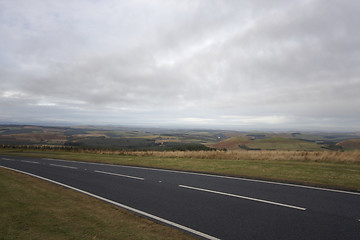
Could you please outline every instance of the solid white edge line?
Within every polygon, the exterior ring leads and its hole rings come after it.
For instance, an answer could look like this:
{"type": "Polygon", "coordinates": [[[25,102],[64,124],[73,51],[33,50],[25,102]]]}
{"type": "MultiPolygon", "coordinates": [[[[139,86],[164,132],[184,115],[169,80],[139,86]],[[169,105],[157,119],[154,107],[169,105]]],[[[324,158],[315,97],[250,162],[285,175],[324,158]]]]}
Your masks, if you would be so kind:
{"type": "Polygon", "coordinates": [[[184,188],[200,191],[206,192],[223,195],[233,197],[259,202],[269,204],[275,205],[283,207],[291,208],[304,211],[306,210],[306,208],[290,205],[276,202],[265,200],[254,198],[244,196],[233,194],[222,192],[206,189],[194,187],[183,185],[178,185],[179,187],[184,188]]]}
{"type": "Polygon", "coordinates": [[[101,171],[95,170],[94,171],[94,172],[99,173],[110,175],[118,176],[123,177],[135,179],[140,180],[144,180],[144,178],[137,177],[133,176],[126,175],[114,173],[101,171]]]}
{"type": "Polygon", "coordinates": [[[46,158],[42,158],[45,160],[50,160],[68,162],[72,162],[83,163],[87,164],[98,165],[113,166],[127,168],[141,169],[154,171],[158,171],[169,172],[186,174],[213,177],[220,178],[237,180],[244,181],[254,182],[270,184],[286,186],[303,188],[317,190],[332,192],[341,193],[345,194],[360,195],[360,192],[353,192],[341,190],[332,189],[302,185],[287,183],[269,181],[252,179],[239,177],[235,177],[219,175],[209,174],[202,173],[188,172],[177,170],[160,169],[148,167],[144,167],[128,166],[124,165],[110,164],[91,162],[78,161],[68,160],[58,159],[46,158]]]}
{"type": "Polygon", "coordinates": [[[51,166],[59,167],[73,169],[79,169],[76,167],[62,165],[52,164],[48,164],[51,166]]]}
{"type": "Polygon", "coordinates": [[[210,240],[220,240],[220,239],[209,235],[198,231],[187,227],[170,221],[154,215],[145,212],[131,207],[105,198],[88,192],[68,185],[59,182],[46,178],[33,174],[19,170],[3,166],[0,165],[0,167],[10,170],[12,170],[20,173],[25,174],[53,183],[72,190],[85,194],[92,197],[103,201],[114,205],[127,210],[143,216],[154,220],[174,227],[193,234],[210,240]]]}
{"type": "Polygon", "coordinates": [[[39,162],[31,161],[24,160],[20,160],[21,162],[30,163],[37,164],[41,164],[39,162]]]}

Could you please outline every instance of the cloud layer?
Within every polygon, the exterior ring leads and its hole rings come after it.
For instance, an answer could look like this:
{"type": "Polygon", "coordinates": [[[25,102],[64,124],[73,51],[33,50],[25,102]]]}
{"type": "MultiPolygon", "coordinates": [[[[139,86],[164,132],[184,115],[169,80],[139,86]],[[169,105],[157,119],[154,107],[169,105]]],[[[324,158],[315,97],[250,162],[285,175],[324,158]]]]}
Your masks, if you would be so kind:
{"type": "Polygon", "coordinates": [[[128,1],[103,0],[57,1],[35,0],[30,2],[18,0],[0,1],[0,117],[1,122],[49,122],[85,124],[115,124],[175,127],[208,127],[242,129],[282,129],[359,130],[360,108],[360,34],[358,30],[360,2],[353,0],[346,1],[334,0],[268,1],[264,0],[248,1],[195,0],[169,1],[142,0],[128,1]]]}

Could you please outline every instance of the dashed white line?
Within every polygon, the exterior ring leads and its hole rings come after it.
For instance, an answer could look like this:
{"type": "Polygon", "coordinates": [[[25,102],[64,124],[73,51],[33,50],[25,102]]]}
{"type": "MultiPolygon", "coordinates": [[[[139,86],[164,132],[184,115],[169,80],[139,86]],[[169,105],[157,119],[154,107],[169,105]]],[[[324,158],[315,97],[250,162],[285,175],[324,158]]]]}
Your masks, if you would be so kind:
{"type": "Polygon", "coordinates": [[[158,171],[174,173],[179,173],[183,174],[203,176],[212,177],[218,178],[229,179],[244,181],[261,183],[268,184],[276,185],[293,187],[309,189],[324,191],[339,193],[345,194],[360,195],[360,192],[352,192],[343,190],[331,189],[327,188],[317,187],[302,185],[287,183],[277,182],[262,180],[252,179],[239,177],[235,177],[219,175],[209,174],[203,173],[189,172],[177,170],[159,169],[158,168],[144,167],[130,166],[113,164],[99,163],[91,162],[77,161],[60,159],[46,158],[42,158],[45,160],[49,160],[67,162],[72,162],[90,164],[94,165],[111,166],[123,168],[141,169],[153,171],[158,171]]]}
{"type": "Polygon", "coordinates": [[[108,172],[106,172],[94,170],[94,172],[100,173],[104,174],[117,176],[129,178],[140,180],[144,180],[144,178],[143,178],[132,176],[120,174],[108,172]]]}
{"type": "Polygon", "coordinates": [[[182,230],[193,234],[206,239],[211,240],[220,240],[220,239],[204,233],[198,231],[190,228],[165,219],[148,213],[131,207],[111,200],[105,198],[88,192],[82,190],[62,183],[46,178],[33,174],[15,169],[7,167],[1,166],[0,164],[0,167],[11,170],[21,173],[29,175],[46,181],[62,186],[67,188],[87,195],[122,208],[140,215],[151,219],[168,225],[182,230]]]}
{"type": "Polygon", "coordinates": [[[62,165],[53,164],[49,164],[49,165],[57,167],[67,168],[72,169],[79,169],[76,167],[62,165]]]}
{"type": "Polygon", "coordinates": [[[2,160],[9,161],[16,161],[13,159],[5,158],[1,158],[2,160]]]}
{"type": "Polygon", "coordinates": [[[35,161],[21,160],[21,162],[29,163],[36,164],[40,164],[40,163],[35,161]]]}
{"type": "Polygon", "coordinates": [[[306,210],[306,208],[290,205],[276,202],[259,199],[249,197],[233,194],[222,192],[211,190],[200,188],[183,185],[179,185],[179,187],[195,190],[200,191],[206,192],[223,195],[233,197],[244,199],[248,200],[255,201],[263,203],[275,205],[284,207],[291,208],[304,211],[306,210]]]}

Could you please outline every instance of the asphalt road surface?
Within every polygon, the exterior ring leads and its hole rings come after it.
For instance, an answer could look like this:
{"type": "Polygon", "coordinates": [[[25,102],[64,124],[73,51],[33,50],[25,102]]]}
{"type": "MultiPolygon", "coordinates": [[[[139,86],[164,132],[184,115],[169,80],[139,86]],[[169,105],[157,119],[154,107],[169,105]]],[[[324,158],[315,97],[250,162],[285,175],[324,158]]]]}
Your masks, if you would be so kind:
{"type": "Polygon", "coordinates": [[[41,158],[20,157],[0,155],[0,167],[8,168],[30,174],[103,200],[154,220],[176,227],[205,239],[304,239],[324,239],[328,240],[335,239],[360,239],[360,193],[341,191],[255,180],[157,169],[91,163],[41,158]]]}

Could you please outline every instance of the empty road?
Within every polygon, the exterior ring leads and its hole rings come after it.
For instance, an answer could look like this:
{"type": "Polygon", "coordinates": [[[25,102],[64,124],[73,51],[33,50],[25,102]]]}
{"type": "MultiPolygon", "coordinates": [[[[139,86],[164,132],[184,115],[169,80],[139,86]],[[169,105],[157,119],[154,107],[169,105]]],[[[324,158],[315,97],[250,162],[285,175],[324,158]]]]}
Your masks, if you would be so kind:
{"type": "Polygon", "coordinates": [[[52,159],[11,156],[0,155],[0,167],[20,171],[84,193],[103,200],[160,222],[176,227],[205,239],[301,239],[328,239],[360,239],[360,194],[350,192],[247,179],[156,169],[92,163],[52,159]]]}

